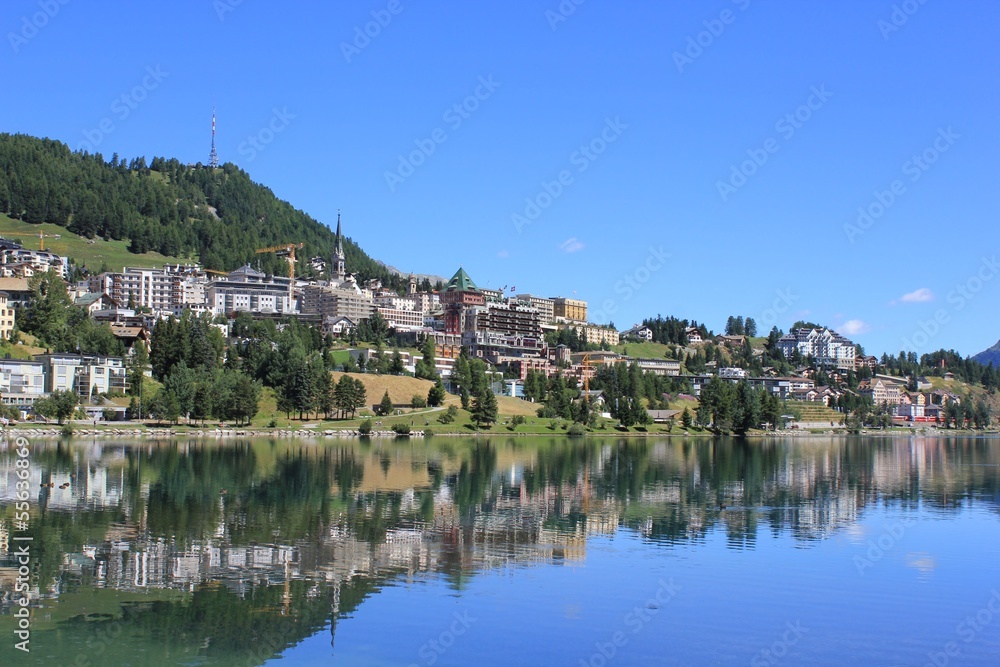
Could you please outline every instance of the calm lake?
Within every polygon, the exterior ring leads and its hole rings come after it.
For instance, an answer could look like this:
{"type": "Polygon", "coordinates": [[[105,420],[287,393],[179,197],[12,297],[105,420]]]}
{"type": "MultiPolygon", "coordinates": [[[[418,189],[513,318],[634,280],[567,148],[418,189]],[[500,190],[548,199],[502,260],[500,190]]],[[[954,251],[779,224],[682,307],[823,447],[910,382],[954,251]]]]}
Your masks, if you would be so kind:
{"type": "Polygon", "coordinates": [[[1000,665],[1000,439],[979,438],[609,439],[437,437],[429,440],[219,441],[34,441],[26,460],[9,441],[0,446],[0,664],[7,665],[618,665],[1000,665]],[[17,650],[19,562],[15,550],[29,544],[30,653],[17,650]],[[18,458],[28,461],[31,510],[27,532],[16,528],[18,458]]]}

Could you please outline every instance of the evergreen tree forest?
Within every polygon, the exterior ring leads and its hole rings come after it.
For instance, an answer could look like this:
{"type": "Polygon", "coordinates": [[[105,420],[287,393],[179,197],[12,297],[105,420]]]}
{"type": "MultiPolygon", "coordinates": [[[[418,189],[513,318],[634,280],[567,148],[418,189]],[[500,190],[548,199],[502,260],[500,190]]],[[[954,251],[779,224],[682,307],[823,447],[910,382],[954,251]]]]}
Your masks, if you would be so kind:
{"type": "MultiPolygon", "coordinates": [[[[330,228],[276,197],[270,189],[251,180],[249,174],[230,162],[215,170],[200,164],[186,166],[174,158],[154,157],[148,165],[143,157],[126,160],[116,154],[107,159],[102,154],[73,151],[62,142],[23,135],[0,133],[0,213],[27,223],[53,223],[86,238],[127,241],[131,253],[159,252],[165,255],[190,258],[209,269],[229,271],[251,262],[259,262],[263,271],[280,275],[287,271],[286,260],[273,254],[255,255],[258,248],[288,243],[305,243],[300,257],[331,257],[335,244],[335,234],[330,228]]],[[[406,279],[396,275],[364,253],[352,240],[344,239],[347,270],[364,278],[378,278],[391,289],[403,290],[406,279]]],[[[310,270],[308,262],[300,262],[298,269],[305,276],[310,270]]]]}

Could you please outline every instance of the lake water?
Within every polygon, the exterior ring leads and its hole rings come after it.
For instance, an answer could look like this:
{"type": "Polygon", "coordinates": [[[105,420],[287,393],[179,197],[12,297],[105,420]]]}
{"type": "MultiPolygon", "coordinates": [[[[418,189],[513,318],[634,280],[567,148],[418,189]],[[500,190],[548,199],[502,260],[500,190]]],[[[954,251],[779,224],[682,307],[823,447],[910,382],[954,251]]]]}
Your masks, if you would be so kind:
{"type": "Polygon", "coordinates": [[[0,452],[0,512],[6,549],[0,543],[0,665],[553,665],[1000,665],[1000,440],[979,438],[802,438],[791,440],[484,438],[436,438],[428,440],[33,442],[29,459],[30,527],[19,532],[14,524],[18,452],[9,441],[0,452]],[[18,545],[30,544],[30,654],[16,649],[18,545]]]}

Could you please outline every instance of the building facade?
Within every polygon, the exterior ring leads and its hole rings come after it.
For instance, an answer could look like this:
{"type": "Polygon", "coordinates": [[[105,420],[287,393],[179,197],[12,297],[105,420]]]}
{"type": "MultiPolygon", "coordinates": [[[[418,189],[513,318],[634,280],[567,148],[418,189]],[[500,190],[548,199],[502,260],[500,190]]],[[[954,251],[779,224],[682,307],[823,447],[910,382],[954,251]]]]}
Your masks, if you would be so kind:
{"type": "Polygon", "coordinates": [[[813,357],[820,366],[836,368],[840,370],[853,370],[855,366],[856,349],[854,343],[831,329],[811,329],[801,328],[792,331],[779,339],[777,345],[787,358],[791,358],[797,350],[802,357],[813,357]]]}
{"type": "Polygon", "coordinates": [[[587,323],[587,301],[561,297],[552,297],[553,307],[553,313],[555,321],[587,323]]]}

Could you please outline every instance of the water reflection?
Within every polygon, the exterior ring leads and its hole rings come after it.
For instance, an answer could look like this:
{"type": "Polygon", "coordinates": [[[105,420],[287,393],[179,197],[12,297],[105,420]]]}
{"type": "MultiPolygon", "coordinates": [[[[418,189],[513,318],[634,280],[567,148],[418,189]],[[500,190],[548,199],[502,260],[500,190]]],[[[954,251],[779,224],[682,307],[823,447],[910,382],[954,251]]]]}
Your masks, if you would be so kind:
{"type": "MultiPolygon", "coordinates": [[[[36,604],[29,664],[73,663],[80,657],[109,664],[258,664],[322,629],[336,639],[337,623],[386,585],[441,576],[457,591],[482,571],[587,561],[588,537],[630,531],[658,550],[702,543],[712,534],[724,533],[729,549],[753,549],[761,532],[789,534],[802,549],[852,527],[867,509],[886,504],[928,508],[946,515],[972,503],[997,509],[1000,453],[993,441],[978,438],[782,440],[612,439],[433,439],[330,444],[265,440],[237,441],[34,443],[31,472],[32,596],[36,604]]],[[[13,516],[16,456],[6,444],[0,454],[0,542],[1,632],[10,635],[15,566],[7,538],[13,516]]],[[[928,555],[916,555],[912,566],[922,572],[934,564],[928,555]]],[[[6,642],[0,656],[14,655],[6,642]]]]}

